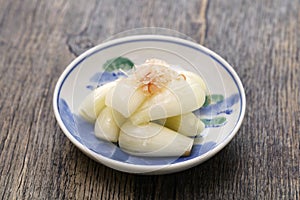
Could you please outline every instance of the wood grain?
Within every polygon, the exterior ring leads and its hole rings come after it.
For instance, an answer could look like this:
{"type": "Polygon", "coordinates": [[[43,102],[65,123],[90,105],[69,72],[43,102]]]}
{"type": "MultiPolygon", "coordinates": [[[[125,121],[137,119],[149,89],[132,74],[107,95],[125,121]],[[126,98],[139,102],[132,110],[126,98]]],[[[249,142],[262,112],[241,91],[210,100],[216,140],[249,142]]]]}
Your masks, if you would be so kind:
{"type": "Polygon", "coordinates": [[[220,0],[158,1],[78,0],[69,1],[63,0],[47,1],[31,0],[18,0],[10,1],[0,0],[0,113],[0,199],[7,199],[300,199],[300,193],[300,57],[300,2],[290,0],[240,1],[236,0],[224,1],[220,0]],[[113,35],[129,29],[154,26],[176,30],[181,32],[218,53],[234,66],[244,85],[247,98],[247,109],[245,119],[241,128],[237,135],[227,147],[210,160],[194,168],[175,174],[159,176],[147,176],[127,174],[113,170],[95,162],[84,155],[65,137],[55,120],[52,108],[52,98],[54,87],[59,76],[67,65],[79,54],[113,35]]]}

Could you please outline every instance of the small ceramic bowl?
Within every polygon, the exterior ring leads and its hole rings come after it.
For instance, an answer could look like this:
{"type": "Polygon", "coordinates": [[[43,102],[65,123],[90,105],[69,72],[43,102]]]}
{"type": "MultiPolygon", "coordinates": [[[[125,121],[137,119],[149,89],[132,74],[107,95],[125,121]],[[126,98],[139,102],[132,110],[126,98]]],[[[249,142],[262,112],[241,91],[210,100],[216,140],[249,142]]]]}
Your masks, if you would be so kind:
{"type": "Polygon", "coordinates": [[[59,125],[71,142],[87,155],[93,159],[105,165],[114,169],[130,173],[151,174],[163,174],[175,172],[190,168],[203,162],[210,158],[218,152],[231,141],[237,132],[242,122],[245,112],[246,103],[244,90],[241,82],[238,76],[231,66],[223,59],[215,53],[200,45],[189,41],[173,37],[156,35],[141,35],[137,36],[131,36],[113,40],[99,45],[87,51],[78,57],[67,67],[58,80],[54,93],[53,104],[55,115],[59,125]],[[120,76],[125,75],[119,69],[129,67],[133,64],[140,64],[150,58],[155,58],[164,60],[171,65],[174,69],[178,68],[196,73],[203,78],[208,88],[209,92],[205,106],[193,112],[205,123],[205,128],[199,137],[195,138],[194,145],[190,156],[176,158],[172,157],[154,158],[133,156],[124,152],[115,144],[103,141],[95,137],[93,127],[93,125],[83,120],[78,114],[78,107],[85,97],[95,88],[108,82],[114,81],[120,76]],[[111,59],[118,60],[112,65],[108,65],[111,59]]]}

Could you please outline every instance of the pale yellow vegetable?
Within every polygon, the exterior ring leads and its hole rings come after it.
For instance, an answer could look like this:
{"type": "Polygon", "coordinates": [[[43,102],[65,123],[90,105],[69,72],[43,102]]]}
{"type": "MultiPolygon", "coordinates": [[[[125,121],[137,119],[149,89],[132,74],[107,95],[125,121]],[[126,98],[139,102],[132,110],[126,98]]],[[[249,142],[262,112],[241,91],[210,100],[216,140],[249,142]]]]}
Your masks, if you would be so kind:
{"type": "Polygon", "coordinates": [[[153,123],[149,123],[145,125],[134,125],[128,120],[121,128],[119,139],[119,145],[122,150],[128,153],[133,155],[154,157],[175,156],[187,156],[190,154],[194,139],[182,135],[176,132],[157,124],[153,123]]]}
{"type": "Polygon", "coordinates": [[[145,94],[142,90],[138,85],[136,81],[129,79],[121,79],[117,84],[115,88],[109,92],[104,103],[108,106],[113,108],[117,111],[121,113],[126,118],[130,117],[133,112],[135,112],[138,107],[143,103],[146,98],[145,94]]]}
{"type": "Polygon", "coordinates": [[[112,109],[113,108],[105,107],[100,113],[95,123],[94,130],[96,137],[97,137],[104,140],[113,142],[117,142],[118,140],[120,129],[116,122],[112,109]]]}
{"type": "Polygon", "coordinates": [[[165,119],[159,120],[158,123],[164,126],[180,133],[186,136],[194,136],[198,135],[202,132],[205,127],[204,123],[196,116],[192,113],[188,113],[181,115],[172,117],[165,119]]]}
{"type": "Polygon", "coordinates": [[[131,118],[132,122],[135,124],[139,124],[146,123],[150,121],[180,115],[191,112],[199,108],[204,104],[205,100],[205,92],[200,84],[194,80],[189,83],[187,81],[180,79],[176,79],[169,84],[167,88],[149,98],[136,112],[131,118]]]}
{"type": "Polygon", "coordinates": [[[111,107],[111,111],[114,119],[118,127],[120,127],[126,122],[127,118],[126,118],[119,112],[112,108],[111,107]]]}
{"type": "Polygon", "coordinates": [[[94,90],[84,99],[79,108],[79,115],[89,122],[92,123],[94,123],[102,109],[105,107],[105,99],[106,95],[110,89],[111,90],[116,84],[116,82],[111,82],[97,88],[94,90]]]}
{"type": "Polygon", "coordinates": [[[201,88],[206,92],[204,93],[208,94],[208,89],[203,79],[198,75],[192,72],[188,71],[180,71],[179,73],[183,75],[184,75],[185,78],[187,82],[191,84],[191,83],[196,82],[200,85],[201,85],[201,88]]]}

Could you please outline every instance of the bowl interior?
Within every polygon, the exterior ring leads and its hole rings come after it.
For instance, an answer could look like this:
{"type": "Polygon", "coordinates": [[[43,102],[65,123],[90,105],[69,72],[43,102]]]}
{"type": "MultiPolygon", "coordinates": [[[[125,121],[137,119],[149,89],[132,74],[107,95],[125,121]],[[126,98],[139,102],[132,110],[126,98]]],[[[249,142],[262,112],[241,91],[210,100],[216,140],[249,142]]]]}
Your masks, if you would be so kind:
{"type": "Polygon", "coordinates": [[[65,133],[75,145],[79,146],[86,154],[107,165],[114,164],[113,168],[116,168],[126,172],[125,168],[118,168],[118,166],[128,167],[133,165],[140,166],[163,166],[182,165],[185,163],[197,164],[213,155],[229,142],[235,134],[240,124],[244,114],[245,100],[243,88],[238,77],[231,67],[221,58],[212,52],[205,48],[187,41],[175,38],[163,36],[135,36],[114,40],[98,46],[86,52],[73,61],[68,67],[59,79],[55,93],[54,100],[54,108],[57,112],[57,118],[65,133]],[[118,57],[125,58],[125,66],[128,60],[136,64],[142,64],[146,59],[153,58],[163,59],[175,69],[181,69],[191,71],[200,75],[204,79],[209,91],[207,106],[193,112],[205,123],[206,127],[201,136],[196,138],[191,155],[187,157],[173,158],[175,157],[153,158],[139,157],[129,155],[121,150],[117,145],[97,139],[94,135],[93,126],[79,117],[78,112],[78,107],[85,97],[95,88],[108,82],[115,80],[124,74],[117,69],[104,69],[105,62],[118,57]]]}

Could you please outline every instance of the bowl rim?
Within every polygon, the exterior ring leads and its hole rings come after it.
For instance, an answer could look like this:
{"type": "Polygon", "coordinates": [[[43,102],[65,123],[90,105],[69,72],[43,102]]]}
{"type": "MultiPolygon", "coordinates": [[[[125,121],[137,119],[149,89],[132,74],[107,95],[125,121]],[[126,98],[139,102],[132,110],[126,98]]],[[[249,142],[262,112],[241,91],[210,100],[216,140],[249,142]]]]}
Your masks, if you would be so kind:
{"type": "Polygon", "coordinates": [[[77,57],[68,65],[60,76],[55,87],[53,97],[53,108],[56,119],[61,129],[70,141],[85,154],[100,163],[120,171],[132,173],[139,173],[162,174],[170,173],[180,171],[198,165],[212,157],[225,147],[233,138],[237,133],[241,125],[244,118],[246,107],[246,100],[244,88],[239,77],[231,65],[220,56],[209,49],[199,44],[186,40],[172,36],[158,35],[137,35],[133,36],[128,36],[108,41],[100,44],[86,51],[77,57]],[[90,56],[106,48],[131,41],[146,41],[144,40],[155,41],[166,41],[192,48],[209,56],[225,68],[225,70],[229,73],[236,85],[241,99],[241,107],[238,120],[232,131],[219,143],[214,148],[199,156],[181,162],[161,165],[149,165],[133,164],[115,160],[97,153],[89,149],[83,144],[78,141],[68,130],[63,122],[59,112],[59,106],[58,102],[61,89],[65,80],[72,71],[83,61],[90,56]]]}

